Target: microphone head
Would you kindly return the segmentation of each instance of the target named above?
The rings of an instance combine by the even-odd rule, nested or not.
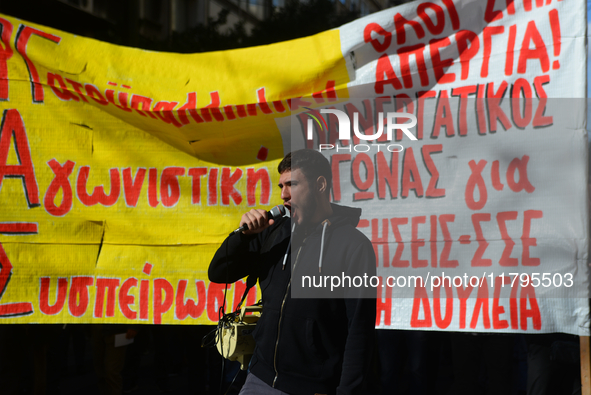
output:
[[[269,211],[269,213],[271,218],[269,219],[277,219],[285,215],[286,213],[286,209],[284,205],[278,205],[274,207]]]

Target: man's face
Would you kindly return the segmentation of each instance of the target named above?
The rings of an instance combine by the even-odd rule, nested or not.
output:
[[[284,202],[285,207],[290,211],[292,222],[299,226],[309,224],[317,211],[317,194],[299,168],[294,170],[281,173],[279,181],[279,186],[281,189],[281,197]]]

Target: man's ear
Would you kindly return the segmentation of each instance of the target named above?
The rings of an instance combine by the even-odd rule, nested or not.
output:
[[[317,178],[316,187],[317,185],[317,190],[322,194],[326,193],[326,192],[328,186],[326,178],[324,176],[320,176]]]

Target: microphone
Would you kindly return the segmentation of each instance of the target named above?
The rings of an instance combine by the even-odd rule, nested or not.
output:
[[[271,218],[275,220],[283,216],[285,216],[286,212],[286,209],[284,205],[277,205],[267,212],[268,217],[269,221]],[[240,232],[248,230],[248,226],[247,224],[243,224],[243,225],[232,232],[232,234],[236,234]]]

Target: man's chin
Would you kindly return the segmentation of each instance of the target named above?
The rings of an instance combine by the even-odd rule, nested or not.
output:
[[[299,227],[300,226],[302,225],[303,220],[299,215],[298,217],[298,213],[294,211],[292,211],[291,214],[291,223],[294,224]]]

